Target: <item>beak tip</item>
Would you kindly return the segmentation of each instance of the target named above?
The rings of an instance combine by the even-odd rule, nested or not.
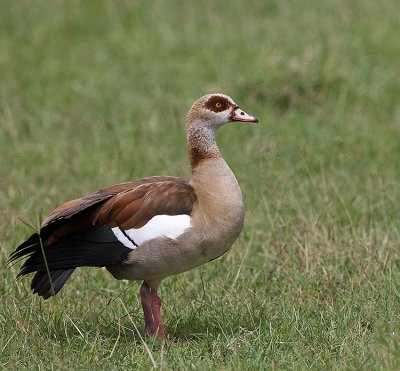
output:
[[[231,114],[230,119],[232,121],[247,122],[258,123],[259,121],[257,117],[252,116],[241,110],[240,110],[238,106]]]

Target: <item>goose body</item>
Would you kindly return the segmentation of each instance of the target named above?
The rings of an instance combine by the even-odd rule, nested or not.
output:
[[[192,175],[189,180],[170,176],[154,176],[107,187],[84,197],[66,202],[54,210],[43,222],[39,233],[32,235],[15,250],[10,257],[10,262],[22,257],[26,259],[18,276],[36,272],[31,284],[32,291],[46,299],[58,293],[76,268],[84,266],[105,267],[116,279],[143,280],[140,292],[144,315],[146,333],[164,337],[164,328],[160,312],[161,303],[156,290],[163,278],[186,271],[219,257],[229,249],[237,238],[243,226],[244,212],[241,190],[233,173],[220,154],[215,139],[215,131],[225,123],[236,121],[257,122],[256,118],[242,111],[230,97],[222,94],[210,94],[197,99],[187,114],[186,132]],[[43,251],[46,257],[46,263],[43,257]]]

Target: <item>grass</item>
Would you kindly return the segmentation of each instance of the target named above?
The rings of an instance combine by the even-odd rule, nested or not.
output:
[[[400,79],[398,71],[399,4],[395,1],[249,1],[245,7],[240,1],[180,2],[176,1],[94,2],[85,1],[2,2],[0,17],[0,216],[1,271],[0,298],[0,367],[4,369],[216,369],[398,369],[400,365],[400,166]],[[143,320],[138,297],[138,284],[114,280],[101,269],[79,269],[57,297],[45,302],[29,293],[29,279],[14,281],[19,267],[4,268],[9,253],[32,232],[23,220],[37,227],[41,219],[62,201],[88,193],[107,185],[152,174],[189,175],[183,129],[184,117],[193,99],[212,91],[227,92],[247,111],[259,117],[261,124],[228,126],[219,132],[219,146],[242,186],[247,212],[244,230],[229,254],[195,270],[165,280],[160,290],[168,333],[177,339],[176,344],[140,338]]]

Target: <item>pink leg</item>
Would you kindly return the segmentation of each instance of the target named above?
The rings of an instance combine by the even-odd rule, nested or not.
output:
[[[153,289],[151,290],[152,302],[152,312],[156,334],[161,338],[165,338],[165,333],[164,326],[160,311],[161,307],[161,300],[157,294],[157,289]]]
[[[142,306],[144,315],[145,325],[145,333],[148,334],[154,334],[155,330],[152,312],[152,299],[151,292],[150,288],[146,282],[143,282],[143,283],[140,289],[141,301]]]
[[[141,301],[143,309],[145,324],[145,333],[148,335],[156,335],[161,338],[165,338],[165,332],[163,323],[160,311],[161,307],[161,300],[157,294],[157,289],[151,289],[147,282],[144,281],[140,289]]]

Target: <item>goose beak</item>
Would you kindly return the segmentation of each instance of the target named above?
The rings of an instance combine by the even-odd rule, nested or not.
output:
[[[257,118],[250,115],[245,112],[238,107],[236,107],[232,112],[231,117],[231,121],[250,122],[257,123],[258,121],[258,119]]]

